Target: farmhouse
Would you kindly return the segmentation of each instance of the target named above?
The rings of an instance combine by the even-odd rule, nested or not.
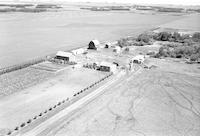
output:
[[[139,64],[143,63],[145,59],[144,55],[139,55],[135,56],[134,58],[132,58],[131,62],[134,63],[138,63]]]
[[[107,72],[111,72],[115,73],[117,69],[117,66],[115,64],[108,62],[107,62],[104,61],[100,63],[100,70],[103,71]]]
[[[88,49],[90,49],[97,50],[97,46],[101,43],[97,40],[93,40],[89,42],[91,43],[88,44]]]
[[[82,48],[78,48],[80,49],[77,49],[70,51],[74,54],[72,55],[77,55],[82,54],[86,51]]]
[[[58,51],[55,58],[58,59],[66,61],[74,62],[75,60],[75,56],[71,53],[70,52]]]

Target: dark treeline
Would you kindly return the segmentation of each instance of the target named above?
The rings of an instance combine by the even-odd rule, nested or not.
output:
[[[187,34],[185,34],[181,35],[180,33],[176,32],[172,33],[168,32],[152,33],[145,33],[140,35],[136,38],[130,37],[121,39],[118,41],[118,45],[121,47],[132,46],[139,46],[150,45],[155,41],[163,41],[163,45],[159,50],[159,52],[154,56],[157,57],[163,57],[182,58],[187,58],[191,60],[192,61],[198,61],[200,58],[200,33],[198,32],[195,33],[191,35]]]

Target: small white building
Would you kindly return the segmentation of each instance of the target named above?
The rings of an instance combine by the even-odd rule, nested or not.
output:
[[[86,51],[82,48],[78,48],[80,49],[77,49],[70,51],[74,54],[72,55],[77,55],[82,54]]]
[[[117,69],[117,66],[115,64],[108,62],[106,62],[104,61],[100,63],[100,70],[102,71],[111,72],[115,73]]]
[[[140,64],[144,62],[145,58],[145,56],[143,55],[138,55],[133,58],[131,60],[132,63],[136,63]]]
[[[111,48],[112,44],[108,42],[109,43],[106,43],[104,48]]]
[[[113,50],[115,52],[119,54],[121,51],[121,47],[119,46],[115,46]]]
[[[75,56],[71,53],[70,52],[58,51],[55,58],[58,59],[71,62],[75,62]]]

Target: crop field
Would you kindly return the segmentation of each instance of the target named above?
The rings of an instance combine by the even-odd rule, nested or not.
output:
[[[197,14],[193,15],[189,15],[184,18],[177,20],[167,23],[164,24],[159,27],[163,28],[168,28],[177,29],[191,31],[200,31],[200,24],[199,26],[200,19],[200,14]]]
[[[31,68],[36,69],[47,71],[52,72],[57,72],[61,70],[66,68],[67,67],[67,63],[66,65],[62,65],[61,63],[61,65],[54,63],[46,61],[42,63],[40,63],[36,65],[31,66]]]
[[[71,68],[71,67],[66,70],[64,70],[60,72],[55,76],[48,80],[41,82],[40,78],[40,83],[31,87],[29,87],[23,90],[8,96],[0,98],[0,132],[2,132],[8,129],[14,129],[15,127],[20,125],[21,123],[30,119],[42,112],[46,110],[50,107],[67,98],[73,97],[74,94],[87,87],[109,74],[106,72],[95,71],[95,70],[84,68]],[[42,73],[37,73],[40,74]]]
[[[102,135],[107,136],[113,135],[124,136],[141,135],[156,136],[167,136],[171,135],[176,136],[181,136],[185,135],[190,136],[198,136],[200,132],[200,91],[200,68],[198,64],[191,65],[167,60],[153,59],[149,58],[148,62],[158,66],[154,69],[144,69],[138,73],[133,75],[121,82],[109,88],[107,92],[85,107],[68,119],[62,124],[52,131],[48,136],[63,136],[67,135],[74,136],[80,135],[85,136],[91,135],[96,136]]]
[[[0,97],[6,96],[16,92],[22,91],[24,89],[35,85],[44,81],[45,80],[47,80],[54,75],[54,74],[48,71],[40,70],[29,67],[27,68],[26,68],[15,71],[1,75],[0,76]]]

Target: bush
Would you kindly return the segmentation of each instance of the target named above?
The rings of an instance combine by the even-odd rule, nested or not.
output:
[[[17,127],[13,130],[19,130],[19,127]]]
[[[151,42],[150,41],[150,36],[146,34],[142,34],[138,36],[137,41],[141,41],[147,43]]]
[[[192,37],[193,41],[198,42],[200,42],[200,33],[198,32],[197,32],[193,34]]]
[[[31,123],[32,121],[30,118],[27,122],[27,123]]]
[[[13,134],[12,133],[12,131],[10,131],[6,134],[9,135]]]
[[[26,126],[25,125],[25,123],[23,123],[19,126],[22,127]]]
[[[158,36],[156,40],[163,41],[168,41],[172,36],[170,33],[166,32],[160,32],[158,35]]]
[[[40,113],[39,116],[42,116],[42,113]]]
[[[199,57],[200,59],[200,55],[198,54],[193,54],[190,56],[190,60],[193,61],[197,61],[198,59]]]

